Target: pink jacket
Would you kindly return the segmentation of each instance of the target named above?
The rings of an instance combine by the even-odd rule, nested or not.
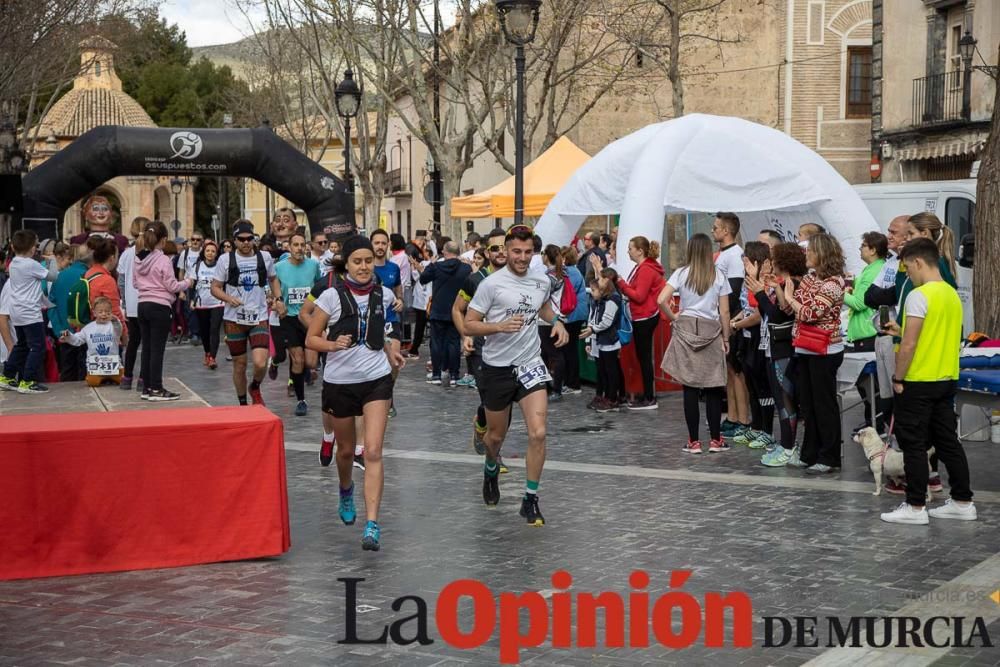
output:
[[[187,290],[191,285],[190,280],[177,280],[175,276],[172,262],[163,252],[157,249],[151,252],[144,251],[137,253],[133,268],[134,275],[133,280],[138,293],[138,303],[151,302],[171,306],[177,293]]]

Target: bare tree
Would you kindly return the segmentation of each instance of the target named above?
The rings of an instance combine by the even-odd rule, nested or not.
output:
[[[996,87],[990,133],[983,151],[977,181],[977,201],[974,226],[975,244],[975,254],[973,270],[973,302],[976,329],[994,339],[1000,336],[1000,273],[995,268],[1000,265],[1000,81]]]
[[[685,52],[692,47],[702,48],[706,46],[716,49],[720,57],[724,56],[722,45],[739,43],[743,38],[738,32],[724,31],[720,14],[730,0],[605,0],[608,29],[633,46],[641,57],[663,70],[671,87],[672,117],[684,116],[684,76],[688,71],[683,70]]]

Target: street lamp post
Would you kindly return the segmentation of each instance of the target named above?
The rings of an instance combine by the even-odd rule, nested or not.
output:
[[[967,121],[971,119],[971,85],[972,63],[973,56],[977,45],[977,41],[972,35],[970,30],[966,30],[963,36],[959,41],[959,47],[960,55],[963,65],[963,86],[962,109],[962,118]]]
[[[171,224],[172,225],[175,237],[179,234],[181,223],[179,219],[179,196],[184,186],[184,185],[180,178],[175,177],[170,180],[170,189],[174,196],[174,218]]]
[[[344,121],[345,128],[344,157],[344,171],[346,184],[352,199],[352,208],[354,204],[354,181],[350,165],[351,149],[351,119],[357,116],[361,105],[362,92],[354,79],[352,70],[348,69],[344,72],[344,78],[335,88],[335,104],[338,114]]]
[[[515,60],[516,80],[515,141],[515,184],[514,207],[514,224],[523,224],[524,204],[524,118],[525,93],[524,86],[525,64],[525,45],[533,42],[539,18],[541,0],[496,0],[496,8],[501,28],[508,43],[512,44],[516,47]]]

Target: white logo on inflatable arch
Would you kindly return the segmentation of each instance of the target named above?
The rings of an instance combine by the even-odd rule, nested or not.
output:
[[[335,180],[327,176],[325,176],[320,179],[320,184],[322,188],[333,191],[335,188]]]
[[[202,151],[203,145],[202,139],[198,134],[188,131],[181,131],[172,134],[169,140],[171,148],[175,153],[168,159],[173,159],[179,157],[185,159],[192,160],[199,156]]]

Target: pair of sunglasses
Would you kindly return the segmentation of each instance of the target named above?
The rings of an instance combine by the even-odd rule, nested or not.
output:
[[[506,233],[506,238],[509,238],[515,234],[522,233],[526,232],[533,235],[533,231],[532,227],[522,224],[514,225],[509,228]]]

